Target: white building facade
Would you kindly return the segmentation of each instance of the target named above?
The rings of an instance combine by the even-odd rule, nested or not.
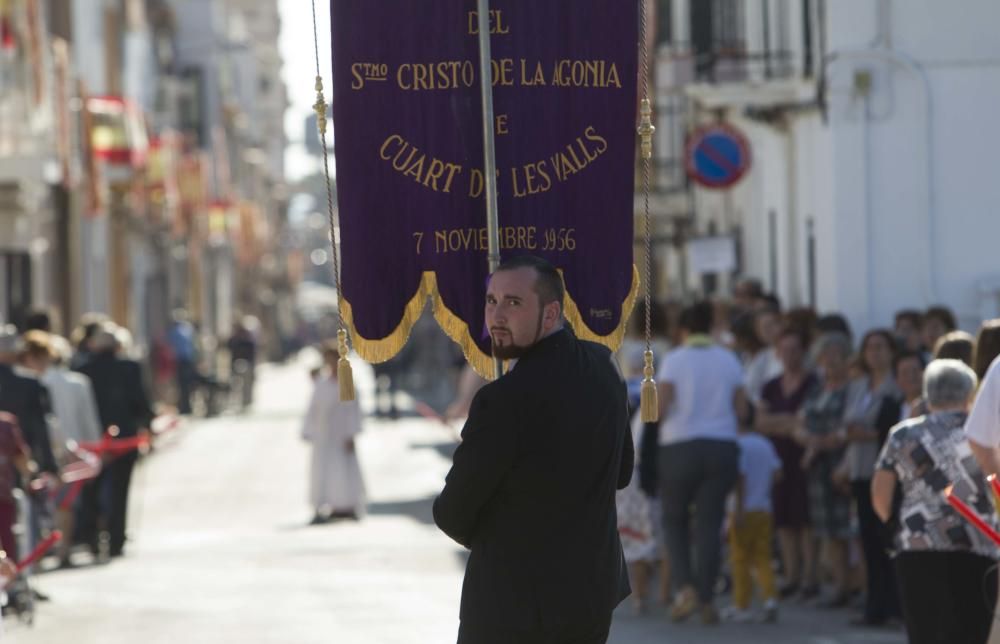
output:
[[[670,36],[658,51],[658,108],[666,96],[684,103],[681,122],[664,125],[686,132],[704,123],[724,122],[739,128],[751,142],[752,166],[743,179],[729,190],[689,188],[691,207],[686,222],[688,238],[714,234],[734,238],[740,273],[759,278],[789,306],[813,305],[821,312],[842,312],[857,329],[891,325],[894,311],[945,303],[956,312],[963,327],[974,328],[982,318],[1000,316],[1000,263],[995,259],[994,240],[1000,238],[1000,181],[995,178],[1000,142],[1000,40],[992,34],[1000,19],[1000,4],[992,0],[966,0],[959,5],[928,0],[836,0],[718,0],[668,3]],[[710,11],[711,47],[721,53],[706,65],[699,51],[697,12]],[[671,273],[666,281],[681,290],[700,285],[699,275]],[[682,156],[681,148],[668,146],[663,155]],[[668,272],[678,259],[660,259]]]

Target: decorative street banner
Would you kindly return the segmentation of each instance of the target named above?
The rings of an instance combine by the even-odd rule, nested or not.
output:
[[[484,301],[488,267],[476,0],[332,0],[333,100],[344,310],[357,352],[367,361],[386,361],[401,349],[430,295],[436,319],[481,374],[492,373],[489,338],[484,325]],[[618,348],[637,292],[638,278],[632,260],[638,29],[638,0],[492,0],[490,15],[501,258],[530,253],[547,258],[562,270],[567,289],[566,315],[578,336]]]

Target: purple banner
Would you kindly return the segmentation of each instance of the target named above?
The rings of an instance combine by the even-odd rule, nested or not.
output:
[[[483,304],[488,270],[476,0],[332,0],[333,106],[345,308],[356,350],[368,361],[384,361],[401,349],[428,296],[432,297],[435,317],[480,372],[490,370],[488,336],[484,333]],[[492,0],[490,14],[501,257],[532,253],[547,258],[562,270],[567,288],[566,314],[579,336],[617,347],[638,286],[632,259],[638,28],[637,0]]]

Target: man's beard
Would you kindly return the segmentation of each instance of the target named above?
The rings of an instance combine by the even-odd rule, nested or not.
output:
[[[503,360],[508,360],[519,359],[533,347],[539,340],[541,336],[543,317],[543,312],[539,312],[537,326],[535,334],[531,342],[526,345],[519,345],[514,342],[513,335],[508,329],[507,331],[511,338],[511,343],[503,346],[498,346],[491,332],[492,355],[496,358]]]

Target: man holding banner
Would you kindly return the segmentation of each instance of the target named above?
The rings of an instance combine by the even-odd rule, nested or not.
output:
[[[507,261],[493,274],[487,292],[485,314],[495,356],[515,363],[506,376],[484,386],[475,397],[444,489],[433,505],[435,521],[444,532],[471,550],[462,596],[459,644],[604,643],[608,638],[613,608],[631,592],[617,528],[614,492],[625,487],[631,478],[634,454],[628,419],[626,388],[607,348],[577,339],[562,319],[563,284],[558,272],[546,260],[523,255]]]

